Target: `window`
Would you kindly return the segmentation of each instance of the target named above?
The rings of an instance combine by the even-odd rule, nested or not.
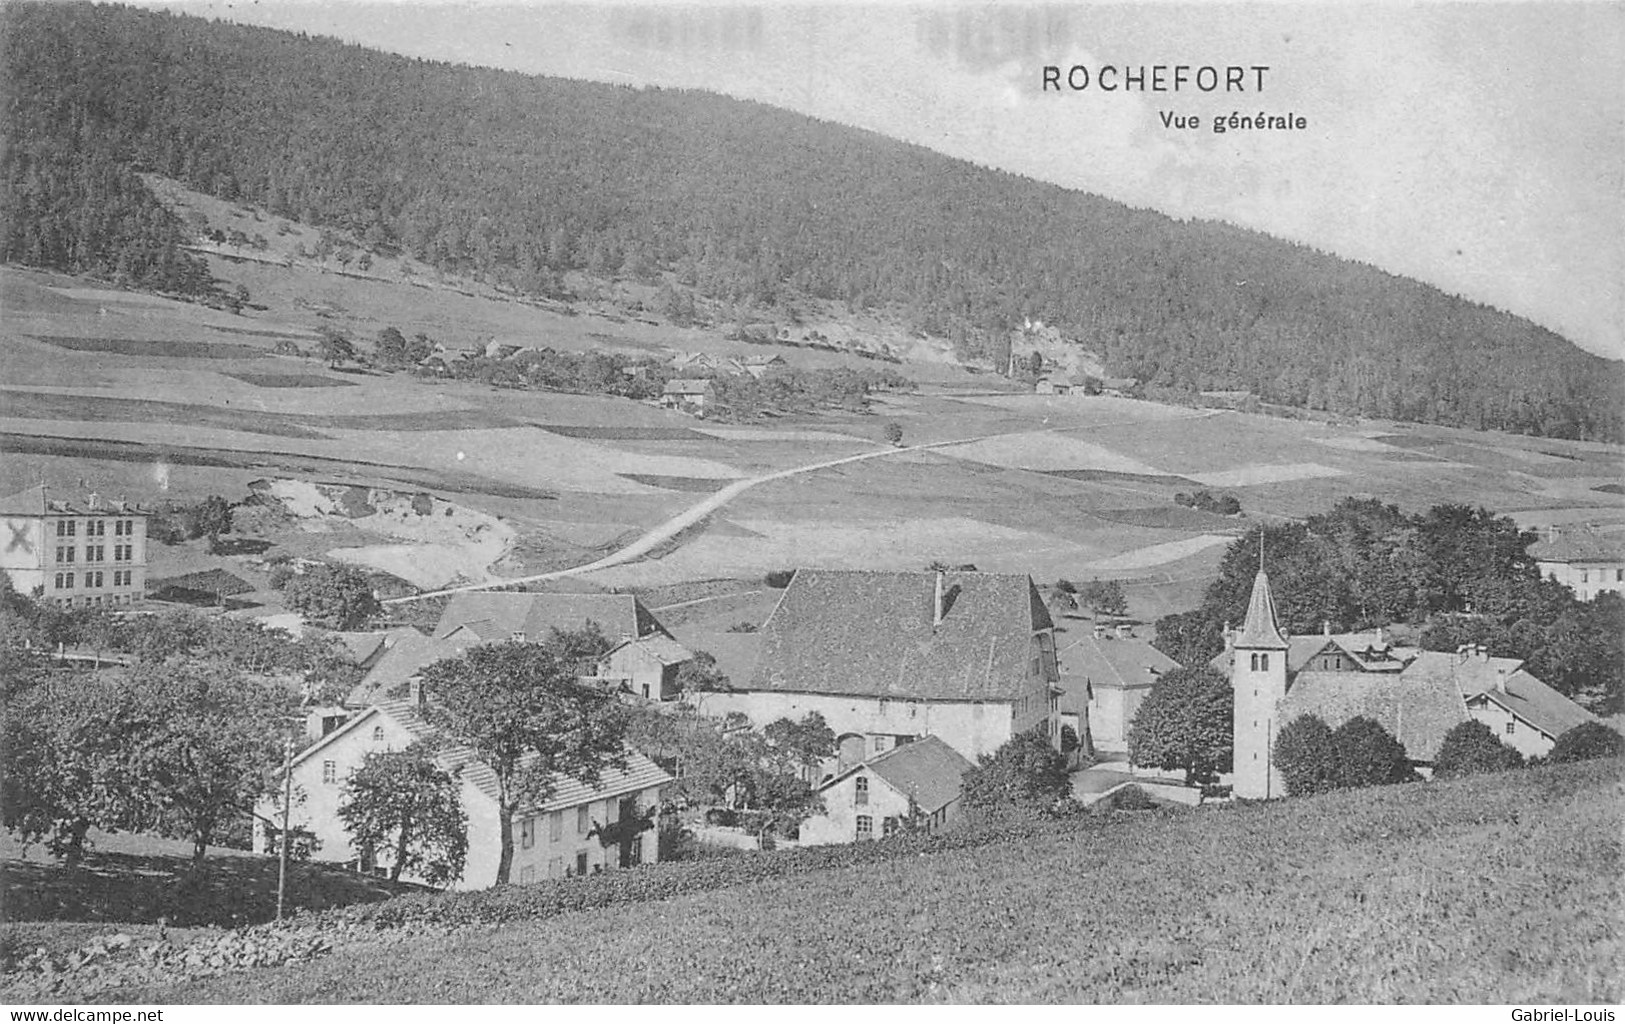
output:
[[[1259,667],[1257,653],[1250,654],[1250,670],[1257,671]]]
[[[641,694],[643,698],[648,699],[650,696],[650,684],[644,683],[641,687]]]
[[[55,562],[60,563],[71,562],[73,559],[74,548],[70,547],[58,546],[55,550]]]
[[[878,754],[884,752],[890,748],[890,737],[885,735],[875,735],[872,739],[872,745],[874,753]]]
[[[54,575],[54,584],[56,589],[63,589],[64,586],[63,581],[63,574],[59,572]]]
[[[75,574],[71,572],[63,574],[63,589],[72,589],[75,584]]]
[[[856,838],[860,840],[867,840],[873,838],[873,821],[872,816],[866,815],[860,815],[856,817]]]
[[[1515,733],[1516,723],[1510,720],[1506,723],[1505,730],[1505,734],[1511,735]]]
[[[868,801],[868,778],[859,775],[855,780],[854,800],[854,804],[858,806],[867,805]]]
[[[535,843],[535,818],[528,816],[520,820],[520,845],[522,849],[531,849]]]
[[[552,841],[558,841],[562,838],[563,832],[563,811],[553,811],[550,817],[550,837]]]
[[[93,561],[98,562],[105,561],[105,546],[101,545],[97,545],[93,547],[87,547],[87,561]]]
[[[576,830],[578,835],[585,835],[589,830],[590,824],[589,805],[583,804],[577,808]]]
[[[1583,569],[1581,571],[1581,583],[1589,583],[1589,570]]]
[[[588,854],[585,850],[577,852],[576,857],[575,870],[577,875],[586,875],[588,868]]]
[[[93,587],[103,587],[103,572],[97,571],[93,573],[86,572],[86,587]]]
[[[115,522],[115,536],[124,536],[126,532],[126,522],[122,520]]]
[[[322,782],[325,784],[333,784],[337,783],[337,766],[336,761],[330,760],[324,760],[322,764]]]
[[[67,522],[67,536],[72,537],[76,536],[77,530],[77,522],[71,520]]]
[[[883,819],[882,831],[883,837],[890,837],[897,832],[899,825],[898,819],[894,816],[889,816]]]
[[[1268,653],[1259,654],[1260,666],[1260,671],[1269,671],[1269,657]]]
[[[385,737],[385,733],[384,729],[381,725],[375,727],[373,730],[372,737],[375,742],[382,742]]]
[[[519,880],[519,884],[532,884],[535,880],[535,865],[526,865],[520,869]]]
[[[550,879],[559,879],[565,876],[563,858],[556,856],[551,858],[548,863],[547,877]]]
[[[57,520],[56,525],[56,536],[61,537],[67,536],[67,522],[64,520]]]
[[[87,536],[105,536],[105,520],[96,520],[87,524]]]

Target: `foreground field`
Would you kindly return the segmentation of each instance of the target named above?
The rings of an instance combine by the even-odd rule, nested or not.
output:
[[[1067,821],[1040,837],[763,882],[656,903],[599,910],[381,947],[357,941],[316,962],[113,996],[119,1002],[609,1002],[1079,1001],[1084,1002],[1617,1002],[1622,996],[1620,788],[1625,762],[1609,761],[1454,782],[1407,786],[1271,804]]]

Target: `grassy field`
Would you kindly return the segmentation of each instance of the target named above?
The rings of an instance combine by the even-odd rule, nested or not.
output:
[[[121,1002],[875,1002],[1610,1003],[1625,998],[1620,789],[1625,763],[1616,760],[1451,782],[1394,787],[1261,805],[1107,815],[1060,823],[1041,837],[817,872],[658,902],[573,913],[380,948],[360,939],[313,963],[111,996]]]

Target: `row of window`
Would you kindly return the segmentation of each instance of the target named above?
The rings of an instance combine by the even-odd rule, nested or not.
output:
[[[60,564],[65,563],[70,564],[76,561],[78,548],[72,545],[56,546],[55,553],[55,561]],[[86,545],[84,549],[84,561],[92,563],[106,561],[106,545]],[[113,546],[114,560],[120,562],[133,561],[133,545],[119,544]]]
[[[78,520],[58,519],[56,523],[56,537],[78,537]],[[85,524],[84,536],[89,537],[100,537],[106,535],[107,519],[89,519]],[[114,535],[120,537],[135,536],[135,524],[134,520],[121,519],[115,521]]]
[[[521,849],[530,849],[536,844],[540,817],[528,816],[519,820],[519,843]],[[564,837],[565,811],[557,810],[548,815],[549,842],[560,842]],[[590,805],[583,804],[575,808],[575,836],[584,837],[591,828]]]
[[[1250,655],[1250,666],[1252,671],[1269,671],[1269,654],[1266,652],[1255,652]]]
[[[856,837],[860,840],[874,839],[874,818],[870,815],[857,815],[856,820]],[[889,837],[895,834],[900,826],[898,819],[894,816],[887,816],[882,823],[882,838]]]
[[[1608,582],[1608,573],[1613,572],[1613,582],[1625,582],[1625,569],[1595,569],[1597,575],[1596,582],[1600,583]],[[1592,570],[1582,568],[1580,572],[1582,584],[1593,582],[1590,575]]]
[[[76,605],[89,606],[108,604],[130,604],[143,599],[143,595],[139,593],[128,593],[124,594],[87,594],[80,598],[69,596],[58,595],[52,599],[55,604],[62,607],[72,607]]]
[[[75,588],[77,575],[73,572],[57,572],[54,576],[55,589],[62,590]],[[104,571],[90,571],[83,574],[83,588],[99,588],[104,586]],[[115,570],[112,574],[112,586],[121,587],[133,585],[133,570]]]

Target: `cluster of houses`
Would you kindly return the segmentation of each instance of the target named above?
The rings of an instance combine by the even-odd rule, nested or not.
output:
[[[825,811],[802,824],[801,844],[843,843],[883,837],[903,827],[948,828],[961,818],[961,778],[974,763],[1020,733],[1032,732],[1060,747],[1063,727],[1070,727],[1085,750],[1108,758],[1124,753],[1134,713],[1161,676],[1179,666],[1126,624],[1110,627],[1068,618],[1061,630],[1028,575],[965,571],[901,572],[804,569],[797,571],[757,633],[729,634],[716,659],[731,681],[722,690],[680,694],[675,673],[693,656],[634,595],[477,593],[456,595],[430,635],[406,628],[356,642],[367,673],[343,708],[320,709],[311,716],[312,743],[293,761],[294,783],[311,797],[293,809],[297,825],[317,836],[321,859],[359,861],[336,814],[343,781],[370,750],[402,745],[425,733],[416,678],[428,665],[486,642],[540,640],[551,630],[597,625],[614,646],[583,674],[640,701],[688,700],[710,716],[742,715],[757,727],[818,712],[836,735],[836,752],[816,773]],[[1268,577],[1259,572],[1244,624],[1226,634],[1226,650],[1211,662],[1234,686],[1235,795],[1260,799],[1285,795],[1271,745],[1280,726],[1301,714],[1316,714],[1334,728],[1358,714],[1374,719],[1402,742],[1416,765],[1427,769],[1450,727],[1481,720],[1526,756],[1548,753],[1558,734],[1593,717],[1530,674],[1517,659],[1490,657],[1481,647],[1440,654],[1396,644],[1383,632],[1290,636],[1279,628]],[[547,803],[525,810],[513,826],[519,841],[514,877],[521,881],[625,867],[658,858],[652,839],[606,849],[590,837],[594,826],[659,807],[671,773],[633,750],[624,769],[607,773],[592,787],[562,778]],[[470,825],[470,861],[460,886],[480,888],[494,881],[499,829],[494,784],[470,752],[453,746],[439,754],[448,768],[460,768]]]

